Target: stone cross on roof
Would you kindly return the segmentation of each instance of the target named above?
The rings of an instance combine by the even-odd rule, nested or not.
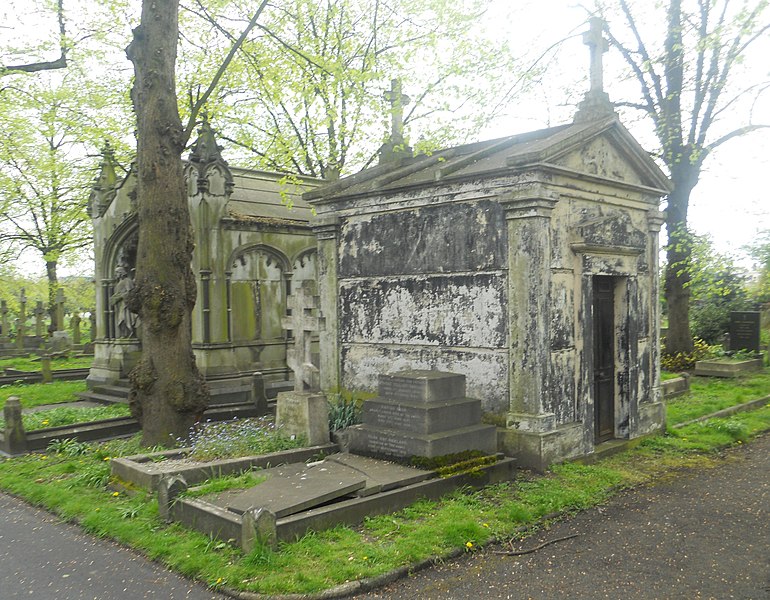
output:
[[[574,119],[575,123],[604,118],[614,115],[614,108],[607,93],[603,90],[603,53],[608,50],[608,43],[602,34],[605,27],[604,21],[598,17],[593,17],[589,20],[590,26],[589,31],[583,34],[583,42],[589,47],[591,56],[590,65],[590,89],[585,95],[584,99],[578,106],[578,110]]]
[[[604,22],[600,17],[592,17],[589,21],[590,26],[589,31],[583,34],[583,41],[590,49],[591,56],[590,63],[590,90],[593,91],[603,92],[603,53],[609,51],[608,43],[603,36]]]
[[[294,339],[294,347],[287,350],[287,364],[294,373],[295,384],[293,389],[298,392],[307,391],[317,391],[320,387],[319,370],[315,363],[311,349],[313,333],[319,331],[323,321],[317,316],[319,304],[319,297],[314,294],[312,289],[313,281],[304,281],[300,287],[287,299],[287,308],[291,310],[291,314],[282,318],[282,327],[292,330]]]
[[[403,142],[403,112],[404,108],[411,100],[408,96],[402,93],[401,80],[396,78],[391,80],[391,90],[384,92],[384,97],[391,105],[391,142],[396,143]]]

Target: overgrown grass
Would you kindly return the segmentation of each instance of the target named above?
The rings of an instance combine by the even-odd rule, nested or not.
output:
[[[42,405],[71,402],[77,400],[76,393],[86,391],[86,381],[55,381],[47,384],[40,383],[36,384],[17,384],[0,386],[0,408],[2,408],[9,397],[14,396],[19,397],[23,408],[31,408]]]
[[[233,421],[205,423],[194,429],[189,438],[190,458],[200,461],[264,454],[301,447],[307,444],[302,437],[291,438],[276,427],[272,419],[267,417],[261,417]]]
[[[770,373],[765,371],[747,375],[736,379],[725,379],[705,377],[691,377],[691,390],[689,394],[672,399],[667,402],[667,421],[669,426],[684,422],[733,406],[770,395]]]
[[[129,406],[122,404],[88,407],[68,407],[64,406],[35,412],[22,415],[22,421],[25,431],[30,431],[53,427],[70,425],[120,417],[130,416]],[[0,418],[0,429],[4,429],[5,421]]]
[[[31,372],[40,372],[41,368],[41,363],[39,357],[19,357],[17,358],[8,358],[0,359],[0,373],[6,369],[12,369]],[[52,370],[59,370],[81,368],[89,368],[93,361],[93,356],[76,357],[60,357],[52,358],[51,363]]]
[[[460,548],[470,553],[491,542],[521,536],[517,529],[548,515],[578,510],[605,502],[618,489],[656,481],[683,467],[716,464],[721,447],[744,443],[758,432],[770,430],[770,405],[756,411],[694,424],[665,435],[644,440],[634,449],[592,465],[570,463],[557,466],[544,476],[528,476],[478,491],[459,490],[437,502],[421,501],[397,513],[369,518],[360,528],[342,527],[307,535],[297,542],[281,544],[276,551],[260,546],[247,555],[221,541],[159,521],[155,499],[141,491],[132,497],[106,489],[110,457],[138,453],[137,440],[92,446],[84,455],[31,455],[0,462],[0,487],[57,512],[65,518],[76,520],[90,533],[115,539],[132,547],[184,574],[215,586],[264,593],[313,593],[348,581],[373,576]],[[767,394],[767,385],[754,398]]]

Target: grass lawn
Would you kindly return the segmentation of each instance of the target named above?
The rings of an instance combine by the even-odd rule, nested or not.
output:
[[[282,544],[275,551],[260,546],[248,554],[210,537],[159,520],[156,499],[142,491],[129,495],[108,490],[110,457],[138,453],[138,438],[98,445],[69,444],[57,453],[29,455],[0,462],[0,487],[76,522],[95,535],[113,538],[215,588],[224,587],[263,593],[313,593],[351,580],[375,576],[399,567],[462,549],[470,553],[492,542],[520,536],[519,527],[536,524],[543,516],[582,509],[604,502],[620,489],[653,482],[680,468],[712,465],[719,461],[719,450],[729,445],[745,443],[754,435],[770,429],[770,405],[725,419],[713,419],[641,441],[635,448],[592,465],[571,463],[555,466],[544,476],[523,474],[515,481],[495,485],[476,492],[458,491],[436,502],[421,501],[395,514],[369,518],[359,527],[341,527],[308,535],[293,543]],[[765,374],[735,381],[694,380],[694,391],[686,398],[672,402],[670,408],[681,404],[677,418],[684,421],[684,405],[710,402],[713,397],[730,397],[734,404],[770,394],[770,376]]]
[[[770,372],[766,368],[763,372],[749,373],[741,377],[732,380],[706,377],[691,377],[691,393],[667,401],[667,422],[669,426],[691,420],[726,408],[770,395]]]
[[[4,406],[7,399],[12,396],[19,397],[23,408],[31,408],[46,404],[55,404],[71,402],[77,400],[76,393],[86,391],[86,381],[55,381],[50,383],[26,384],[17,384],[0,386],[0,409]]]
[[[0,372],[6,369],[12,369],[30,372],[39,372],[41,369],[41,363],[38,357],[22,357],[20,358],[8,358],[0,359]],[[84,356],[80,357],[66,357],[54,358],[50,361],[52,370],[59,370],[79,368],[89,368],[93,361],[93,356]]]

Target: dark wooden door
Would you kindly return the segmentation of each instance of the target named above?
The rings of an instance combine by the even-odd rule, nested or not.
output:
[[[595,420],[595,442],[605,441],[613,437],[614,427],[615,400],[614,395],[615,364],[614,329],[614,286],[612,277],[600,276],[595,276],[593,283],[594,296],[593,303],[594,357],[594,398]]]

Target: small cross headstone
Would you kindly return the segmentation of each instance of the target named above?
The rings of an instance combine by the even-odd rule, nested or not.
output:
[[[94,310],[91,310],[89,314],[90,328],[90,342],[94,342],[96,338],[97,330],[96,315]]]
[[[78,312],[75,312],[71,318],[70,323],[72,329],[73,335],[73,344],[78,345],[81,343],[81,333],[80,328],[81,318]]]
[[[6,301],[2,300],[0,303],[0,315],[2,320],[1,323],[2,331],[0,331],[0,336],[4,339],[8,339],[9,327],[9,321],[8,316],[9,310]]]
[[[64,293],[61,287],[57,289],[55,301],[56,305],[56,331],[64,331],[64,310],[65,298]]]
[[[20,350],[24,350],[24,346],[25,326],[24,322],[22,318],[18,318],[15,320],[16,332],[16,347]]]
[[[311,350],[312,334],[320,330],[320,319],[317,314],[319,305],[319,297],[313,294],[312,287],[313,281],[304,281],[300,287],[288,299],[287,304],[292,313],[282,318],[282,326],[293,331],[294,339],[294,347],[287,350],[287,364],[294,373],[294,390],[299,392],[306,391],[314,391],[320,389],[319,371],[313,360]]]
[[[45,312],[44,306],[42,301],[38,301],[34,310],[35,322],[35,333],[36,337],[43,337],[43,319]]]

